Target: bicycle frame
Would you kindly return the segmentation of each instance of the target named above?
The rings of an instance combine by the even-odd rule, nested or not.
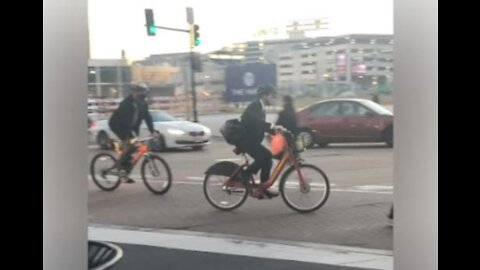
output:
[[[142,156],[148,155],[149,151],[149,149],[148,145],[142,142],[138,141],[138,139],[132,139],[131,142],[133,144],[137,147],[137,149],[132,155],[132,164],[133,166],[139,161]],[[114,143],[114,149],[117,156],[118,157],[120,157],[122,153],[122,150],[119,142],[114,140],[113,145]]]
[[[307,186],[299,167],[301,161],[298,157],[298,155],[294,153],[287,140],[284,151],[284,155],[275,167],[268,180],[260,184],[256,184],[253,177],[245,185],[251,196],[258,198],[262,196],[263,192],[273,185],[281,174],[287,165],[293,163],[299,176],[300,184],[303,187]],[[244,168],[249,166],[249,162],[247,156],[244,154],[241,155],[245,158],[245,163],[234,171],[232,175],[228,178],[227,183],[232,181],[233,177],[234,177]]]

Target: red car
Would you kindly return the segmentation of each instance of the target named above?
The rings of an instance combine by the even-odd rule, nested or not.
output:
[[[300,131],[298,136],[302,137],[307,147],[311,147],[315,144],[321,146],[325,146],[330,143],[348,143],[371,142],[384,142],[391,147],[393,146],[393,113],[380,105],[372,101],[364,99],[333,99],[320,102],[312,105],[299,111],[297,115]]]

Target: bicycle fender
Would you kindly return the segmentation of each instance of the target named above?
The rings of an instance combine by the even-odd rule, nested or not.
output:
[[[206,170],[205,174],[210,174],[226,176],[231,176],[234,172],[239,166],[239,165],[233,162],[226,161],[222,161],[217,163],[216,163],[211,166]]]

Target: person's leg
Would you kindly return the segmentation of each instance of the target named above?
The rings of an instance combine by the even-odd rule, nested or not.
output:
[[[131,155],[135,152],[135,146],[130,143],[130,139],[126,139],[122,141],[122,153],[118,161],[120,169],[126,170],[128,172],[131,168],[130,159]]]
[[[250,149],[246,152],[256,160],[249,166],[249,167],[246,171],[247,177],[251,173],[256,174],[260,168],[261,170],[260,179],[262,183],[268,181],[270,176],[270,172],[272,167],[272,153],[262,145],[258,145]],[[278,193],[267,190],[264,191],[265,195],[270,198],[278,196]]]
[[[272,161],[273,158],[271,152],[263,146],[261,146],[258,150],[260,158],[259,159],[261,171],[260,178],[261,182],[265,182],[269,179],[272,166],[273,162]]]
[[[264,153],[262,152],[262,148],[264,148],[260,145],[253,145],[245,148],[247,154],[251,156],[254,160],[250,165],[245,171],[245,173],[246,173],[254,175],[258,173],[258,172],[263,166],[264,160],[263,162],[264,157]]]
[[[126,183],[132,183],[136,182],[132,179],[128,177],[128,173],[129,174],[132,168],[131,159],[131,155],[135,152],[136,148],[133,144],[130,143],[130,138],[122,140],[122,153],[120,156],[118,161],[118,165],[120,176]]]

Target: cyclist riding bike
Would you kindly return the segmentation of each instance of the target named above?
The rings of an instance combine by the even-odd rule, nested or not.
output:
[[[275,89],[272,85],[259,86],[257,93],[259,95],[257,100],[250,103],[241,116],[241,121],[246,131],[246,133],[242,141],[237,147],[239,152],[246,153],[253,157],[254,161],[246,170],[242,171],[241,177],[243,181],[248,181],[252,175],[256,175],[261,170],[260,179],[262,183],[268,180],[272,166],[272,155],[270,151],[262,145],[262,142],[266,133],[273,133],[285,130],[282,126],[277,126],[273,124],[266,122],[266,116],[265,107],[271,105],[273,97],[275,93]],[[264,195],[268,198],[278,197],[278,193],[270,190],[265,190]]]
[[[132,168],[131,155],[136,151],[136,147],[130,142],[133,138],[138,137],[141,123],[145,121],[152,137],[158,138],[159,134],[154,128],[152,118],[149,112],[149,107],[146,101],[146,96],[149,88],[143,83],[132,83],[130,86],[131,94],[124,99],[112,115],[109,121],[109,126],[112,131],[122,142],[122,153],[118,160],[119,174],[121,179],[128,183],[133,183],[134,181],[130,178],[128,176]]]

